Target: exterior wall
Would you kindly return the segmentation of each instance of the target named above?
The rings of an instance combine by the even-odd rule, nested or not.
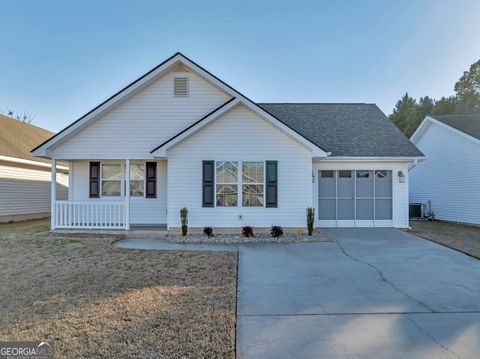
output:
[[[0,162],[0,222],[4,222],[12,220],[23,220],[49,216],[51,207],[50,196],[50,187],[51,173],[49,168],[18,164],[7,162]],[[57,176],[57,198],[62,199],[67,199],[68,183],[68,175],[58,171]]]
[[[180,227],[180,209],[185,206],[189,210],[188,221],[190,227],[239,227],[248,225],[256,227],[268,227],[272,225],[280,225],[286,227],[306,227],[306,207],[311,206],[312,195],[311,178],[312,163],[310,151],[291,139],[256,115],[242,106],[238,106],[220,118],[169,150],[168,171],[168,227]],[[278,208],[248,207],[225,207],[203,208],[202,203],[202,160],[231,161],[255,161],[278,160]],[[244,219],[238,219],[241,214]]]
[[[130,196],[130,224],[166,224],[167,196],[167,163],[164,159],[157,162],[157,198],[134,197]],[[89,198],[89,161],[70,161],[71,185],[69,189],[69,200],[76,201],[90,201],[94,202],[103,201],[107,202],[120,201],[125,201],[125,197],[111,197]],[[101,163],[126,163],[123,161],[108,161],[106,160]],[[135,161],[130,162],[135,164]]]
[[[426,155],[427,160],[420,163],[410,171],[410,202],[427,203],[429,199],[437,219],[476,224],[480,224],[480,192],[479,188],[480,168],[480,145],[472,140],[436,124],[431,123],[415,145]]]
[[[53,151],[53,156],[59,159],[88,159],[92,158],[103,159],[142,159],[151,158],[150,151],[227,101],[231,97],[221,91],[202,78],[190,72],[170,72],[128,99],[63,143],[58,145]],[[175,76],[189,77],[189,97],[173,97],[173,80]]]
[[[408,173],[408,162],[396,162],[388,161],[382,162],[342,161],[335,162],[333,161],[317,161],[313,163],[313,169],[315,178],[312,187],[313,198],[312,200],[316,214],[316,223],[318,220],[318,170],[392,170],[392,187],[393,215],[393,223],[390,221],[377,221],[376,226],[393,226],[397,228],[404,228],[409,226],[408,211],[408,188],[409,184]],[[398,172],[403,171],[405,178],[404,183],[399,183]]]

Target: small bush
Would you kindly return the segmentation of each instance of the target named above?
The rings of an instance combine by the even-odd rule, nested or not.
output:
[[[284,234],[283,228],[280,226],[278,226],[272,225],[270,231],[271,236],[274,238],[278,238]]]
[[[203,231],[203,235],[204,234],[209,237],[213,237],[214,235],[213,236],[213,231],[212,227],[204,227]]]
[[[307,210],[307,223],[308,235],[312,237],[314,226],[315,211],[314,208],[308,207]]]
[[[242,236],[248,238],[254,237],[253,228],[249,226],[245,226],[243,227],[242,228]]]
[[[181,221],[182,235],[185,236],[187,235],[188,229],[188,211],[185,207],[180,210]]]

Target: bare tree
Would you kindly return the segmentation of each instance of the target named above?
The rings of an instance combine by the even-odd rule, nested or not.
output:
[[[24,111],[22,112],[13,110],[9,108],[8,108],[4,111],[0,111],[0,114],[3,114],[10,117],[26,123],[30,123],[35,119],[35,115],[32,115],[31,113]]]

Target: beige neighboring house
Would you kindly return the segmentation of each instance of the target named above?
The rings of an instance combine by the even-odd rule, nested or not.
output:
[[[33,157],[30,152],[34,148],[54,135],[54,133],[44,129],[0,114],[0,223],[40,218],[49,217],[51,205],[50,199],[51,161],[43,158]],[[68,165],[60,162],[57,166],[57,198],[68,199]]]

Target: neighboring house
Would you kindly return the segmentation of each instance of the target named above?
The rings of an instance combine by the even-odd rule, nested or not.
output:
[[[50,175],[51,167],[50,160],[33,157],[29,150],[51,137],[53,133],[41,128],[0,114],[0,223],[5,222],[47,217],[50,215],[51,204],[50,195]],[[67,198],[68,176],[68,167],[57,166],[58,175],[57,198]]]
[[[456,115],[432,116],[426,117],[413,135],[411,139],[428,159],[410,171],[411,184],[410,189],[410,203],[422,203],[428,206],[429,200],[436,219],[475,224],[480,224],[480,115]]]
[[[172,230],[178,230],[181,225],[179,211],[185,206],[188,210],[188,225],[199,230],[205,226],[235,230],[247,225],[262,228],[278,225],[294,230],[304,230],[306,223],[306,207],[314,207],[316,211],[316,225],[324,227],[345,226],[375,226],[408,227],[408,166],[423,157],[422,153],[398,130],[374,104],[257,104],[181,54],[177,53],[92,110],[52,138],[32,151],[35,156],[69,161],[71,179],[68,201],[56,201],[52,228],[116,228],[129,229],[131,225],[165,225]]]

